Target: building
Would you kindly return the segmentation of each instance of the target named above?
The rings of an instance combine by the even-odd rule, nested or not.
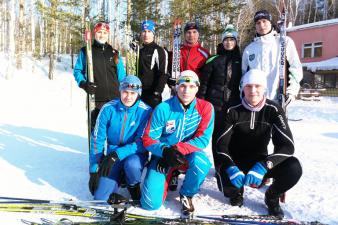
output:
[[[301,61],[303,66],[304,74],[304,78],[302,83],[306,83],[313,88],[323,88],[334,89],[338,88],[338,22],[338,18],[329,20],[306,24],[292,27],[287,29],[287,35],[291,37],[294,41]]]

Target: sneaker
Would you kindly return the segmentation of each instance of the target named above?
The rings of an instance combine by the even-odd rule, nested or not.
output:
[[[194,206],[192,202],[192,197],[185,196],[180,194],[180,201],[182,205],[182,207],[181,211],[183,216],[188,217],[192,217],[194,210]]]
[[[172,176],[171,177],[168,185],[168,189],[171,191],[176,191],[178,186],[178,180],[179,172],[180,171],[176,170],[172,172]]]
[[[270,187],[266,192],[265,195],[265,204],[267,205],[268,209],[268,214],[275,217],[279,219],[281,219],[284,217],[284,213],[281,207],[280,206],[279,201],[280,195],[275,193]]]
[[[236,195],[230,198],[230,202],[231,206],[236,206],[241,207],[243,204],[243,192],[238,192]]]

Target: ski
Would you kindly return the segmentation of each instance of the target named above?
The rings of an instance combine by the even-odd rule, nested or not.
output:
[[[90,27],[90,22],[89,18],[87,18],[85,24],[85,33],[84,38],[85,36],[86,49],[86,53],[87,77],[87,81],[93,83],[94,81],[93,69],[92,50],[92,35]],[[88,94],[87,99],[87,103],[88,111],[87,109],[88,125],[88,148],[90,152],[91,142],[91,133],[92,127],[91,114],[92,112],[95,108],[95,95],[93,94]]]
[[[280,18],[278,22],[278,23],[280,30],[280,57],[279,74],[279,78],[278,97],[278,101],[281,106],[284,110],[286,112],[285,98],[286,94],[287,83],[286,74],[286,25],[287,9],[285,8],[285,4],[283,0],[281,0],[280,3]]]
[[[172,71],[171,78],[175,80],[179,77],[180,73],[180,53],[181,43],[182,25],[182,21],[181,19],[177,19],[174,21],[173,28],[173,40],[172,67]]]
[[[139,70],[138,66],[139,62],[139,55],[140,49],[139,42],[135,39],[133,39],[129,44],[129,49],[127,52],[127,67],[126,65],[127,70],[127,74],[131,74],[134,75],[139,76]]]

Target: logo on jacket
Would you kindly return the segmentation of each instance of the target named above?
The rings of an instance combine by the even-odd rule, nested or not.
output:
[[[130,127],[135,125],[135,121],[132,121],[130,125]]]
[[[250,56],[249,54],[249,61],[253,61],[255,58],[255,54],[251,54]]]
[[[166,127],[166,132],[169,133],[173,133],[175,130],[175,126],[176,128],[175,124],[175,120],[169,120],[168,122],[167,120]]]

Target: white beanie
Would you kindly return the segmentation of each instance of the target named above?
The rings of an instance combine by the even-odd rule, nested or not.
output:
[[[243,91],[244,87],[249,84],[257,84],[261,85],[266,88],[267,86],[267,75],[265,72],[258,69],[252,69],[250,70],[244,74],[241,80],[241,84],[240,85],[241,91]]]
[[[184,70],[186,71],[182,71],[176,81],[176,85],[178,86],[184,83],[194,83],[198,86],[200,86],[200,83],[198,75],[193,71],[191,70]]]

